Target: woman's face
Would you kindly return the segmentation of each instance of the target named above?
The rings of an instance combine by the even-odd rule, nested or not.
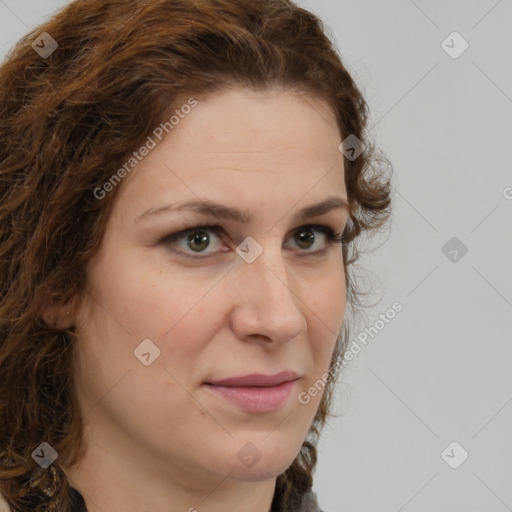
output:
[[[328,369],[335,343],[343,321],[346,298],[345,278],[340,244],[332,243],[319,225],[341,234],[349,214],[340,204],[347,199],[342,153],[337,149],[341,139],[331,110],[319,100],[305,99],[289,92],[231,89],[202,100],[174,126],[168,137],[157,143],[122,182],[100,249],[88,266],[89,287],[76,319],[77,332],[75,385],[84,421],[86,443],[124,465],[134,465],[184,481],[229,478],[248,481],[266,480],[282,473],[296,457],[319,405],[322,393],[307,393]],[[224,382],[218,381],[256,374],[274,376],[288,371],[274,381],[255,380]],[[194,235],[183,234],[172,239],[168,235],[199,225],[219,228],[202,228]],[[330,200],[330,207],[303,213],[303,209]],[[207,212],[210,202],[218,207]]]

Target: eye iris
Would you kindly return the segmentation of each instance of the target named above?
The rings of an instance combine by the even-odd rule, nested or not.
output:
[[[308,248],[314,243],[315,237],[312,230],[302,230],[298,235],[298,242],[300,246],[304,248]],[[306,243],[306,247],[303,247],[301,244],[305,241]],[[308,241],[311,241],[311,244],[307,245]],[[304,235],[304,234],[309,234],[305,236]]]
[[[195,248],[199,251],[203,250],[207,248],[209,244],[209,239],[207,235],[202,232],[198,232],[191,234],[188,238],[188,240],[190,248],[194,250],[194,247],[192,247],[191,243],[194,244],[196,243],[202,246]]]

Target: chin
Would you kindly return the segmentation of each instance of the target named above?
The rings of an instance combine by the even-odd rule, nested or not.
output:
[[[226,474],[230,473],[230,478],[237,480],[251,482],[257,482],[264,481],[275,478],[284,472],[293,462],[301,447],[301,443],[291,445],[289,440],[276,438],[280,443],[260,442],[256,441],[252,442],[239,443],[235,451],[236,457],[224,458],[224,463],[222,464],[221,473]],[[228,448],[224,454],[231,450]]]
[[[252,467],[250,468],[243,468],[239,466],[232,469],[232,473],[230,474],[230,478],[236,480],[248,482],[260,482],[275,478],[286,471],[293,461],[293,458],[291,462],[288,458],[286,461],[273,461],[265,463],[261,460]]]

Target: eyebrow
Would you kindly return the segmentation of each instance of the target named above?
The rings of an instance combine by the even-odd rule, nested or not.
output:
[[[231,220],[245,225],[251,221],[251,216],[247,211],[243,211],[208,200],[191,200],[186,202],[149,209],[136,218],[134,222],[138,222],[144,218],[171,211],[176,211],[180,212],[184,211],[213,216],[220,219]],[[349,205],[346,199],[335,196],[330,196],[319,203],[306,206],[297,212],[294,216],[294,220],[299,221],[309,218],[323,215],[334,209],[343,209],[349,212]]]

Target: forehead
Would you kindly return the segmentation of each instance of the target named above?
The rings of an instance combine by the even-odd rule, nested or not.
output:
[[[254,91],[246,89],[229,89],[214,94],[204,99],[199,99],[197,107],[177,126],[166,140],[169,148],[185,152],[218,154],[220,158],[223,154],[244,159],[244,153],[261,153],[262,155],[294,157],[299,160],[303,154],[311,158],[326,151],[328,146],[335,140],[340,138],[332,110],[326,103],[320,100],[284,90]]]
[[[217,93],[203,100],[199,98],[197,106],[188,114],[181,117],[178,125],[152,149],[150,153],[138,164],[134,173],[124,179],[121,201],[129,201],[140,216],[142,208],[152,208],[177,200],[207,198],[223,201],[228,198],[244,203],[252,202],[267,206],[273,201],[296,201],[310,193],[309,199],[323,199],[327,192],[335,192],[345,196],[343,158],[338,148],[341,139],[334,115],[328,105],[320,100],[285,91],[271,91],[259,92],[242,89],[235,89]]]

